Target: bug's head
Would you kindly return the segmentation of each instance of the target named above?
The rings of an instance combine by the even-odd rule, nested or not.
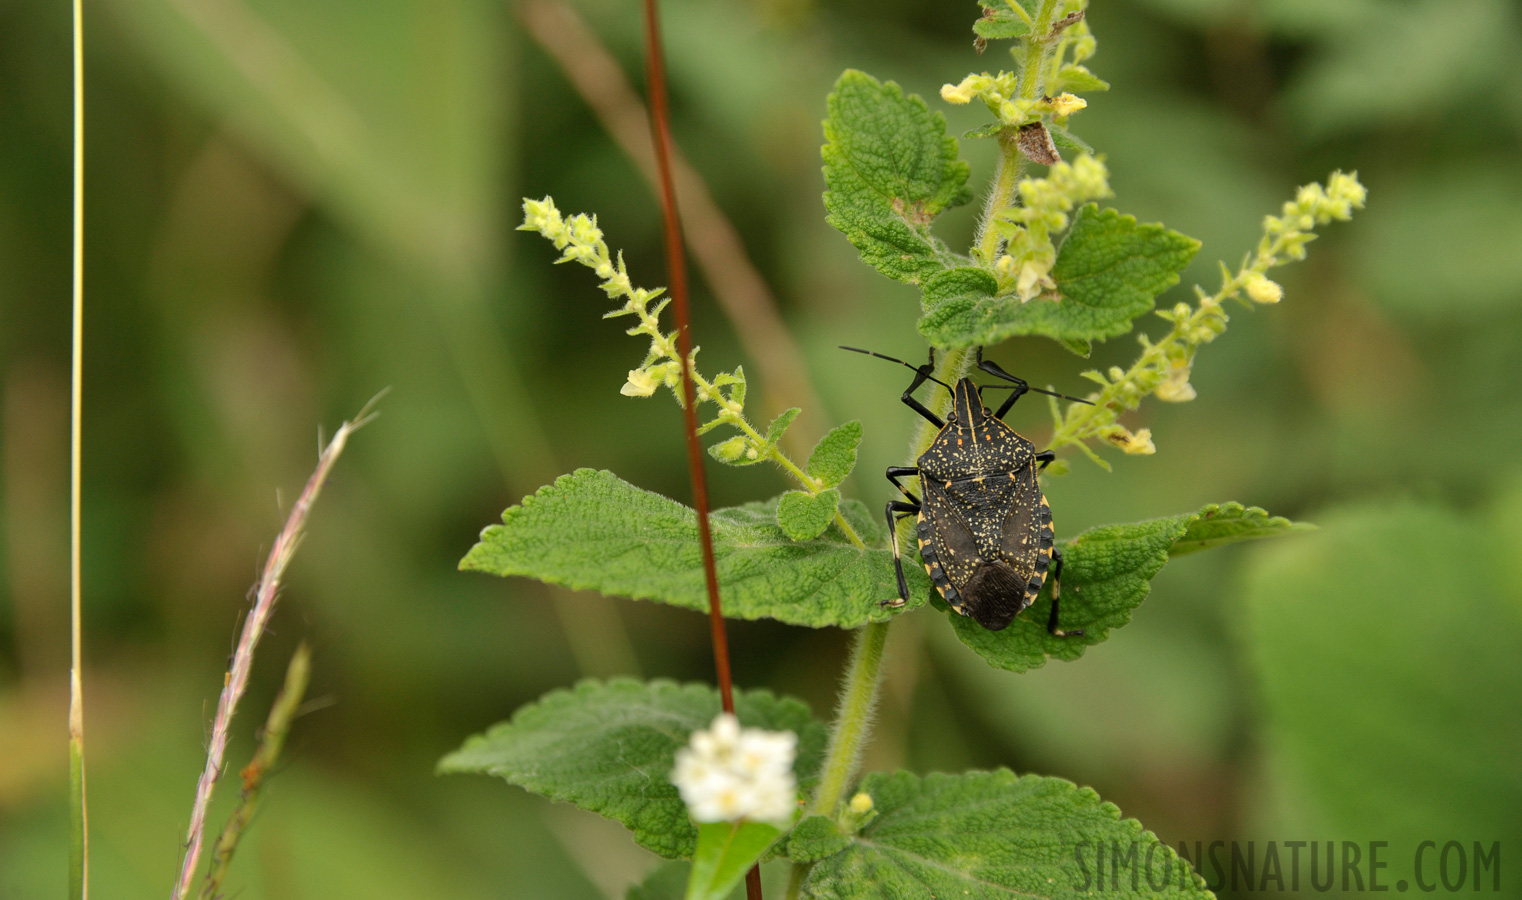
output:
[[[979,388],[969,377],[963,377],[956,384],[952,393],[953,406],[950,421],[960,428],[971,428],[980,424],[992,414],[982,403]]]

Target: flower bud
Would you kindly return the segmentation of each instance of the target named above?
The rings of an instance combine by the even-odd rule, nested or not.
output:
[[[629,370],[627,383],[619,390],[624,396],[639,397],[651,396],[659,385],[660,380],[644,369]]]
[[[1246,281],[1245,289],[1249,298],[1258,304],[1274,304],[1280,302],[1283,296],[1283,289],[1279,284],[1258,273],[1253,273]]]
[[[1103,432],[1103,437],[1127,454],[1136,455],[1151,455],[1157,451],[1152,441],[1149,427],[1141,429],[1134,434],[1122,426],[1115,425],[1108,428]]]
[[[1056,117],[1066,117],[1086,107],[1087,101],[1070,93],[1065,92],[1055,97],[1049,99],[1048,104]]]

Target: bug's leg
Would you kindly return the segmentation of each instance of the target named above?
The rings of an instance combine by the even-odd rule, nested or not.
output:
[[[897,522],[902,519],[919,513],[921,508],[919,502],[888,501],[885,508],[885,518],[887,522],[893,554],[899,596],[894,599],[883,601],[882,606],[897,608],[907,604],[909,597],[909,593],[903,570],[897,533]]]
[[[917,368],[915,376],[909,387],[901,394],[901,401],[930,422],[938,428],[944,427],[944,421],[912,396],[913,392],[930,377],[933,371],[933,349],[930,363]]]
[[[902,477],[919,477],[919,467],[901,466],[889,466],[886,471],[886,477],[909,501],[917,506],[920,502],[918,498],[903,486],[898,479]]]
[[[996,417],[1002,418],[1020,397],[1024,395],[1029,389],[1028,383],[1024,380],[1008,373],[991,360],[982,360],[980,347],[978,357],[977,368],[987,373],[1011,383],[1013,387],[1010,394],[995,413]]]
[[[1054,451],[1050,450],[1045,450],[1037,453],[1034,458],[1039,465],[1038,471],[1042,471],[1056,459]]]
[[[1052,604],[1047,629],[1052,635],[1063,638],[1080,636],[1084,634],[1083,629],[1076,629],[1065,631],[1058,627],[1060,590],[1060,577],[1063,566],[1063,559],[1061,551],[1053,547],[1053,563],[1050,576],[1052,587]]]

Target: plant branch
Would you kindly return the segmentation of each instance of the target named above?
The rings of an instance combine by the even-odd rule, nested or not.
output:
[[[344,449],[351,434],[374,418],[370,410],[378,396],[364,407],[354,421],[343,423],[321,454],[317,466],[298,498],[271,550],[256,588],[253,606],[245,618],[231,666],[226,676],[214,720],[206,764],[198,781],[187,838],[187,847],[172,897],[176,900],[187,898],[203,845],[206,814],[216,782],[222,775],[231,719],[246,689],[255,651],[276,605],[281,578],[302,539],[308,515],[332,467]]]
[[[258,747],[251,761],[240,773],[243,787],[240,801],[225,826],[214,848],[211,865],[199,893],[199,900],[214,900],[225,879],[238,844],[259,806],[266,777],[276,764],[292,722],[299,711],[309,682],[311,655],[310,646],[303,642],[297,648],[288,666],[285,681],[271,708]]]

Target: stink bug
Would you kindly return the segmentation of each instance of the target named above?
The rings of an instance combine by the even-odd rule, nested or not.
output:
[[[1039,451],[1001,419],[1026,392],[1053,393],[1034,388],[977,354],[977,368],[1009,384],[979,386],[965,376],[952,387],[932,377],[934,350],[927,364],[919,366],[859,348],[841,347],[905,365],[916,373],[901,401],[940,429],[930,447],[910,466],[890,466],[885,477],[908,499],[888,501],[885,511],[893,549],[899,596],[884,605],[901,606],[909,600],[896,529],[898,520],[916,515],[919,551],[935,589],[954,610],[992,631],[1002,630],[1034,602],[1049,574],[1052,581],[1052,606],[1046,630],[1058,637],[1082,635],[1082,630],[1064,631],[1058,627],[1059,590],[1062,556],[1054,544],[1051,511],[1036,477],[1055,457],[1051,451]],[[914,391],[928,379],[952,392],[951,416],[945,422],[912,396]],[[1012,390],[995,412],[982,403],[981,391],[996,388]],[[898,479],[918,476],[924,501],[909,491]],[[1090,402],[1055,394],[1079,402]]]

